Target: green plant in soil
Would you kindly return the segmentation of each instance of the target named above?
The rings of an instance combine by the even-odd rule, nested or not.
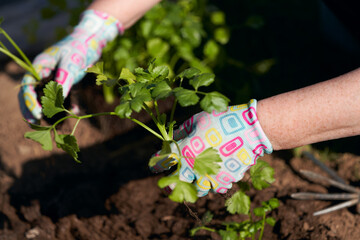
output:
[[[248,219],[242,222],[223,222],[223,228],[218,229],[207,226],[212,219],[213,215],[206,213],[203,218],[201,226],[196,227],[191,230],[190,233],[193,237],[199,230],[204,230],[217,233],[221,236],[223,240],[232,240],[254,239],[258,237],[257,239],[262,239],[264,231],[265,224],[269,224],[271,227],[275,225],[276,221],[273,217],[267,216],[271,211],[279,207],[279,202],[277,198],[271,198],[270,200],[261,202],[261,206],[251,209],[251,199],[246,193],[250,188],[251,186],[257,190],[261,190],[268,187],[275,181],[274,176],[274,170],[266,161],[259,160],[256,165],[250,168],[250,177],[248,181],[238,182],[239,190],[226,200],[227,211],[231,214],[244,214],[248,215]]]
[[[113,74],[106,73],[103,63],[100,62],[89,68],[87,72],[96,74],[96,84],[108,87],[116,87],[121,95],[119,105],[111,112],[96,113],[79,116],[65,108],[62,86],[51,80],[43,90],[44,94],[41,98],[42,111],[46,117],[51,118],[60,113],[68,114],[49,126],[44,126],[28,123],[34,131],[25,133],[25,137],[40,143],[44,150],[53,150],[53,141],[57,147],[63,150],[73,157],[76,162],[80,162],[78,158],[79,147],[75,135],[76,129],[81,120],[103,115],[110,115],[129,119],[147,130],[162,141],[162,148],[159,156],[152,157],[149,162],[150,167],[155,165],[157,161],[175,154],[178,159],[182,156],[177,142],[173,140],[173,131],[176,126],[174,115],[177,104],[184,108],[198,104],[205,111],[210,112],[214,110],[223,111],[228,107],[229,99],[217,91],[205,92],[201,90],[215,81],[215,75],[211,73],[202,73],[196,68],[187,68],[174,77],[167,65],[156,66],[151,61],[147,69],[139,67],[131,71],[124,67],[116,79]],[[263,234],[265,223],[275,225],[275,220],[265,215],[279,205],[276,198],[262,203],[261,207],[255,208],[250,214],[250,198],[244,193],[251,187],[247,181],[238,183],[241,189],[226,201],[227,210],[232,214],[248,214],[249,220],[239,223],[225,223],[226,228],[219,230],[206,227],[205,224],[211,219],[211,215],[206,216],[202,226],[192,230],[193,235],[200,229],[217,232],[225,239],[244,239],[248,237],[255,238],[256,232],[260,230],[260,240]],[[196,189],[192,183],[182,182],[176,175],[160,178],[158,184],[161,188],[175,183],[175,187],[168,197],[177,202],[194,202],[198,199]],[[216,174],[219,168],[220,157],[215,149],[208,148],[196,157],[194,168],[198,175]],[[251,182],[254,188],[260,190],[270,185],[274,180],[273,176],[274,171],[266,162],[258,161],[258,163],[250,169]],[[0,27],[0,32],[16,50],[21,57],[14,55],[0,40],[0,51],[8,56],[40,81],[40,79],[31,62],[6,32]],[[144,123],[131,116],[133,112],[140,112],[141,110],[146,111],[155,123],[156,129],[152,129]],[[157,101],[174,97],[173,107],[169,115],[159,112]],[[77,120],[71,132],[67,134],[58,133],[58,125],[70,117]],[[178,152],[172,153],[169,146],[173,143],[177,146]],[[256,221],[252,218],[252,214],[262,218]],[[177,167],[181,168],[181,163],[177,163]]]
[[[173,78],[169,78],[170,69],[166,66],[155,66],[152,61],[147,69],[139,67],[132,72],[124,67],[116,79],[104,72],[103,63],[99,62],[86,71],[96,74],[96,84],[112,87],[117,87],[121,96],[119,105],[111,112],[98,113],[79,116],[68,110],[63,106],[64,100],[62,92],[62,86],[53,81],[49,82],[44,89],[44,95],[41,100],[43,114],[50,119],[59,113],[66,112],[66,116],[59,119],[52,126],[42,126],[33,124],[29,124],[34,131],[25,133],[25,137],[40,143],[45,150],[52,150],[53,142],[60,148],[69,154],[79,163],[78,155],[79,149],[75,135],[76,129],[81,120],[102,115],[111,115],[129,119],[147,130],[163,142],[160,155],[150,159],[149,165],[153,166],[160,160],[174,154],[180,159],[181,155],[180,149],[173,137],[173,131],[176,126],[174,115],[177,104],[183,107],[199,104],[203,110],[209,112],[226,110],[229,100],[223,95],[215,91],[205,93],[202,89],[213,83],[215,79],[215,75],[211,73],[201,73],[197,68],[188,68]],[[179,202],[195,202],[197,197],[194,185],[180,181],[177,175],[161,178],[158,186],[163,187],[176,183],[176,187],[169,196],[172,200]],[[215,149],[209,148],[195,158],[194,170],[201,175],[217,173],[219,167],[220,157]],[[58,124],[72,117],[77,120],[70,134],[59,134],[57,128]],[[132,117],[132,112],[139,112],[143,110],[150,115],[156,127],[153,129],[137,119]],[[174,97],[173,107],[168,115],[159,111],[158,101]],[[169,144],[176,144],[178,152],[171,152]],[[176,166],[180,168],[181,162]]]

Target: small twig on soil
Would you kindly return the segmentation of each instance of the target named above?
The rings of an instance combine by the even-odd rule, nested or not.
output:
[[[184,204],[187,208],[191,216],[195,218],[196,222],[201,225],[202,223],[202,222],[198,216],[197,213],[194,212],[188,205],[184,200]]]

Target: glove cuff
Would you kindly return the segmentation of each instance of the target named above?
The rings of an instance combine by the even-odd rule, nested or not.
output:
[[[81,19],[78,25],[74,28],[74,33],[78,32],[83,34],[84,30],[90,36],[89,39],[95,36],[100,40],[105,40],[103,41],[109,42],[116,38],[120,33],[120,35],[124,33],[124,27],[117,19],[106,13],[91,9],[84,11],[81,16]]]
[[[256,139],[256,141],[252,140],[247,142],[251,145],[251,150],[252,148],[255,155],[262,156],[264,151],[266,154],[270,154],[273,152],[273,148],[271,143],[266,135],[263,130],[257,117],[257,100],[255,99],[251,99],[248,104],[248,110],[243,112],[243,117],[246,122],[251,126],[253,126],[256,131],[249,132],[249,136],[251,136],[251,138]]]

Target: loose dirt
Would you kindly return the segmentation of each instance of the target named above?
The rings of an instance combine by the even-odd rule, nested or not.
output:
[[[23,138],[23,134],[30,129],[23,121],[18,107],[16,87],[19,83],[21,72],[11,63],[0,73],[1,88],[0,94],[0,240],[32,239],[41,240],[61,240],[82,239],[86,240],[123,239],[139,240],[144,239],[220,239],[217,234],[199,231],[194,238],[189,237],[189,230],[198,225],[197,217],[201,218],[206,211],[211,211],[215,218],[209,223],[209,227],[220,228],[222,222],[244,220],[245,216],[227,214],[223,204],[229,195],[210,194],[202,198],[195,204],[180,204],[170,201],[162,190],[157,187],[157,180],[162,176],[152,174],[147,167],[147,160],[159,147],[158,141],[140,128],[134,128],[131,123],[113,119],[81,122],[76,132],[81,150],[80,156],[81,164],[76,163],[68,156],[57,150],[50,152],[43,151],[39,145]],[[357,208],[353,207],[317,217],[311,215],[316,211],[338,203],[327,201],[303,201],[291,199],[290,194],[298,192],[342,192],[334,188],[327,188],[309,181],[299,174],[300,169],[305,169],[326,175],[307,158],[294,157],[290,151],[274,153],[263,158],[275,169],[276,181],[271,187],[262,191],[250,191],[253,207],[259,206],[262,202],[276,196],[280,201],[280,207],[270,214],[278,220],[274,228],[266,226],[263,239],[358,239],[360,235],[360,217],[357,213]],[[360,157],[349,153],[332,155],[332,160],[325,163],[331,167],[347,182],[355,186],[360,186]],[[74,95],[83,110],[92,111],[97,109],[84,108],[84,104],[95,101],[94,105],[105,106],[89,93],[89,84],[74,89]],[[61,131],[68,131],[75,122],[69,121],[61,126]]]

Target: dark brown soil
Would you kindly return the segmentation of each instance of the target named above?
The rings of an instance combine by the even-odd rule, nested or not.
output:
[[[17,90],[13,88],[19,83],[19,77],[10,76],[12,65],[8,65],[7,71],[0,74],[1,87],[0,94],[0,240],[32,239],[43,240],[48,239],[55,240],[88,239],[93,240],[116,239],[221,239],[217,234],[201,231],[193,238],[189,237],[189,230],[199,224],[197,218],[201,218],[206,211],[211,211],[215,218],[209,223],[209,227],[220,228],[222,222],[245,220],[245,216],[231,215],[225,211],[224,202],[229,195],[210,194],[202,198],[195,204],[184,205],[170,201],[162,190],[157,187],[157,181],[162,175],[152,175],[147,168],[147,160],[159,147],[158,141],[140,128],[131,129],[131,124],[120,122],[116,119],[104,128],[102,122],[95,124],[88,121],[81,122],[76,133],[81,149],[80,159],[83,163],[77,164],[68,156],[57,150],[50,152],[43,151],[39,145],[23,138],[24,132],[30,130],[22,120],[17,104]],[[280,207],[270,214],[278,220],[274,228],[266,226],[263,239],[360,239],[360,217],[355,206],[317,217],[311,216],[314,212],[338,203],[327,201],[303,201],[291,199],[290,194],[302,191],[311,192],[340,192],[334,188],[326,188],[308,181],[299,174],[299,169],[306,169],[326,175],[308,159],[294,157],[290,152],[278,152],[264,158],[276,171],[276,181],[271,187],[262,191],[250,191],[254,208],[262,202],[276,196],[280,201]],[[355,186],[359,186],[360,157],[349,153],[335,155],[332,160],[325,163],[330,166],[345,180]],[[70,121],[61,126],[63,131],[69,130],[74,122]]]

